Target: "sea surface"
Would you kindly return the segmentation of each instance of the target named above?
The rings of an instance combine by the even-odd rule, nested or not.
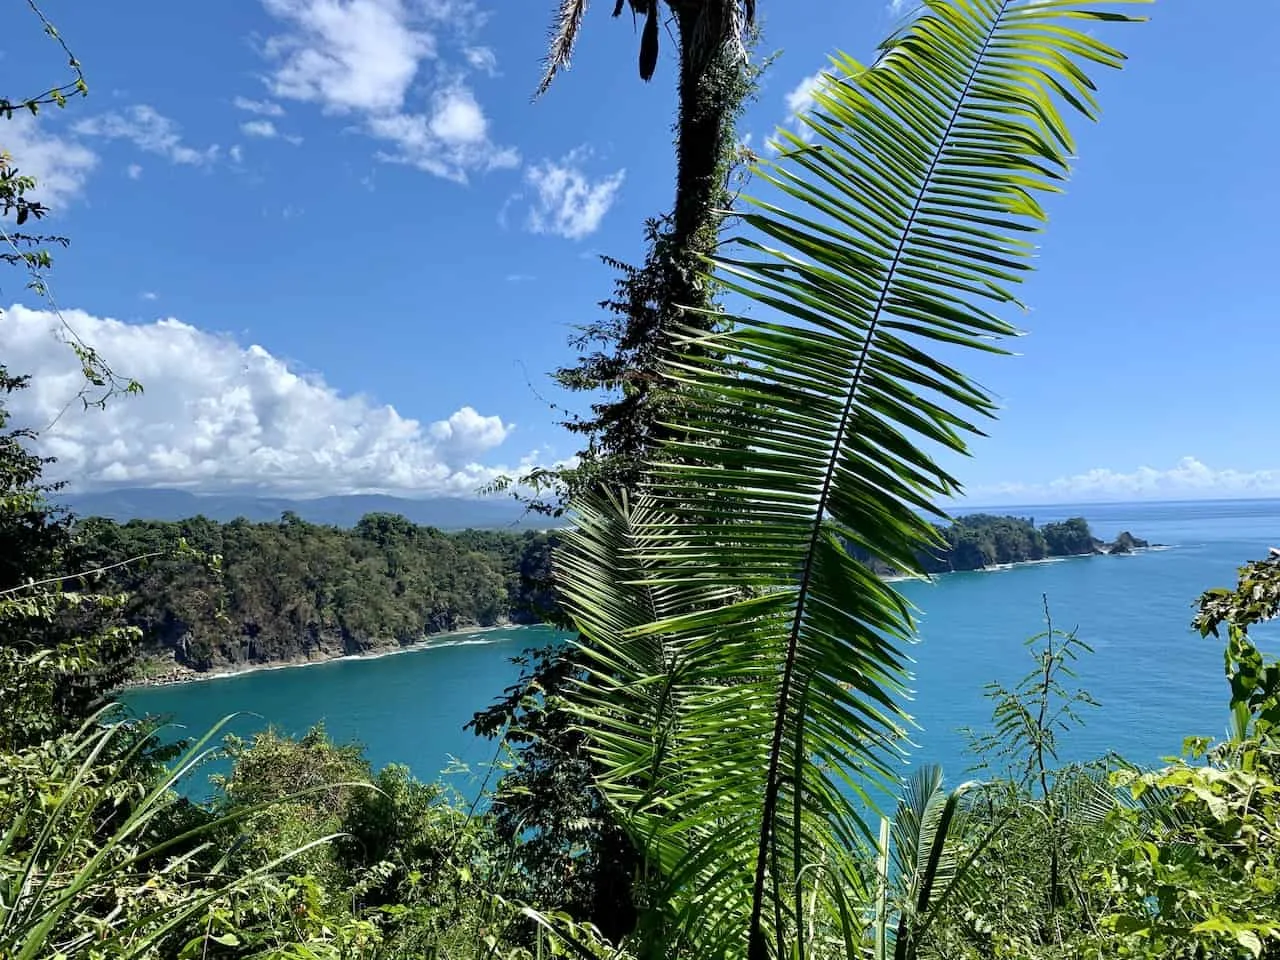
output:
[[[1034,666],[1023,642],[1044,629],[1044,597],[1058,629],[1073,630],[1094,649],[1076,664],[1076,684],[1087,689],[1100,706],[1083,708],[1086,724],[1060,738],[1062,758],[1084,760],[1113,750],[1136,762],[1153,763],[1178,753],[1186,735],[1220,736],[1225,731],[1227,694],[1220,641],[1200,638],[1190,627],[1195,598],[1207,587],[1234,585],[1236,567],[1280,544],[1280,500],[1001,507],[990,512],[1034,518],[1036,524],[1084,515],[1097,536],[1109,541],[1123,531],[1165,546],[1127,556],[1078,558],[941,576],[929,583],[903,582],[896,586],[919,610],[919,643],[910,650],[915,662],[911,711],[916,723],[914,759],[942,763],[951,781],[960,778],[971,763],[962,728],[985,728],[992,708],[982,691],[991,680],[1012,685]],[[509,658],[557,637],[548,627],[531,627],[456,636],[403,654],[254,672],[182,685],[130,690],[123,699],[134,712],[170,717],[184,735],[198,735],[226,715],[242,713],[228,728],[243,736],[269,725],[298,736],[320,721],[335,740],[362,742],[375,768],[393,762],[407,764],[419,779],[433,779],[451,767],[450,779],[465,793],[477,792],[495,755],[495,744],[462,730],[475,711],[493,701],[519,674]],[[1262,646],[1277,651],[1277,630],[1258,633]],[[187,787],[192,796],[206,795],[211,788]]]

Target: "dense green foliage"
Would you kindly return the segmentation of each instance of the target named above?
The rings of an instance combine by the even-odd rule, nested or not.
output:
[[[76,575],[84,570],[75,560],[69,519],[47,501],[59,486],[41,480],[46,461],[26,449],[33,433],[24,429],[9,429],[5,398],[14,391],[27,388],[27,378],[12,376],[0,365],[0,747],[18,749],[74,729],[102,703],[102,697],[124,677],[136,635],[118,619],[125,598],[99,589],[94,577]]]
[[[714,251],[750,154],[738,141],[737,120],[754,91],[760,68],[747,62],[755,0],[666,0],[677,50],[678,73],[675,140],[676,190],[670,212],[644,221],[644,260],[637,265],[604,255],[601,260],[617,274],[612,295],[598,304],[598,316],[578,327],[571,343],[579,356],[554,372],[555,383],[573,393],[592,397],[587,413],[568,411],[560,424],[584,442],[572,467],[531,471],[515,492],[535,512],[561,516],[574,495],[601,485],[629,490],[637,484],[680,407],[680,392],[661,374],[663,363],[679,336],[694,328],[709,331],[721,325],[718,285],[702,270],[704,259]],[[583,662],[574,646],[527,652],[520,682],[476,717],[476,731],[492,736],[504,734],[520,748],[496,790],[497,827],[522,867],[514,882],[539,903],[574,911],[609,932],[629,930],[634,921],[638,851],[595,783],[601,771],[576,720],[563,709],[564,687],[583,673]],[[561,0],[554,21],[541,94],[572,55],[587,8],[587,0]],[[631,10],[646,22],[640,50],[641,74],[647,80],[657,63],[659,0],[631,0]],[[509,477],[496,486],[511,488]]]
[[[1089,552],[1095,542],[1086,522],[1081,517],[1062,522],[1046,524],[1041,530],[1046,546],[1052,555],[1065,556]]]
[[[1071,142],[1058,107],[1095,110],[1086,68],[1122,59],[1091,33],[1097,21],[1126,19],[1062,1],[931,0],[867,68],[841,58],[840,77],[819,84],[812,145],[798,136],[766,176],[795,207],[751,206],[741,256],[722,255],[716,276],[772,315],[723,317],[649,358],[673,421],[636,441],[649,469],[623,489],[582,498],[554,568],[582,640],[571,657],[552,649],[529,656],[527,677],[475,723],[521,750],[493,796],[471,805],[393,765],[375,773],[356,745],[333,744],[320,728],[297,740],[269,732],[220,746],[231,768],[208,807],[179,800],[177,778],[200,774],[217,730],[176,759],[156,750],[151,727],[94,707],[138,633],[200,665],[417,641],[431,630],[499,620],[546,596],[550,537],[469,532],[450,537],[387,515],[369,515],[351,532],[284,519],[279,523],[69,524],[49,506],[28,432],[0,439],[0,960],[178,960],[612,957],[651,960],[888,960],[1272,960],[1280,955],[1280,665],[1255,646],[1250,630],[1280,613],[1280,558],[1246,565],[1235,588],[1204,593],[1195,626],[1223,642],[1231,731],[1223,743],[1188,742],[1184,758],[1144,771],[1113,757],[1063,766],[1058,746],[1093,700],[1073,685],[1071,666],[1089,647],[1051,625],[1029,643],[1033,667],[1020,684],[989,687],[993,725],[973,738],[982,779],[953,786],[926,764],[903,784],[889,763],[902,751],[901,693],[911,614],[877,571],[927,572],[1099,550],[1082,520],[1043,527],[1003,517],[966,517],[944,531],[920,516],[956,487],[924,442],[958,451],[992,401],[932,352],[936,343],[979,350],[1013,329],[1000,318],[1042,212],[1033,196],[1064,176]],[[672,0],[683,67],[723,55],[736,0]],[[658,0],[634,0],[644,18],[642,73],[656,48]],[[868,822],[868,789],[901,791],[889,817]],[[580,18],[585,3],[565,0],[561,16]],[[686,274],[689,290],[714,278]]]
[[[241,899],[214,917],[214,928],[234,936],[236,949],[218,953],[234,957],[286,950],[290,941],[322,940],[339,956],[479,956],[487,951],[486,936],[515,943],[514,929],[521,923],[516,911],[491,895],[503,867],[486,851],[484,822],[442,788],[416,782],[403,767],[390,766],[375,774],[356,746],[334,745],[319,727],[297,741],[267,731],[248,742],[232,738],[225,748],[234,765],[231,775],[219,779],[225,789],[214,811],[229,816],[259,805],[263,810],[237,824],[228,840],[243,839],[231,861],[240,873],[270,862],[320,836],[331,835],[336,839],[290,861],[290,876],[278,883],[279,909],[259,897]]]
[[[432,633],[468,627],[539,620],[548,603],[546,581],[553,535],[536,532],[466,531],[448,534],[386,514],[369,514],[352,530],[308,524],[287,513],[278,524],[218,523],[200,517],[178,523],[133,521],[123,525],[99,519],[81,521],[75,528],[77,562],[86,567],[110,567],[136,557],[151,557],[145,562],[116,566],[107,576],[112,588],[128,594],[127,618],[142,631],[142,651],[199,670],[235,664],[342,655],[421,641]]]

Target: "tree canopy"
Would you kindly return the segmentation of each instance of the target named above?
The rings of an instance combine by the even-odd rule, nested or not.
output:
[[[76,560],[85,567],[113,567],[106,579],[113,589],[130,595],[124,615],[141,630],[141,653],[200,670],[231,665],[351,654],[421,641],[431,634],[468,627],[539,621],[548,602],[546,576],[554,533],[465,530],[454,534],[415,525],[395,514],[368,514],[351,530],[307,523],[287,512],[278,523],[216,522],[200,517],[180,522],[80,520],[74,528]],[[145,555],[144,562],[123,563]]]

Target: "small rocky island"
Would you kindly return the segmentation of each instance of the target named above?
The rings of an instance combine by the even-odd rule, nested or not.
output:
[[[949,527],[937,527],[945,546],[918,556],[921,566],[929,574],[978,570],[994,566],[1059,558],[1109,554],[1124,555],[1150,547],[1150,543],[1125,531],[1110,543],[1095,537],[1085,518],[1074,518],[1037,527],[1033,519],[985,514],[972,514],[957,518]],[[897,572],[855,548],[852,553],[879,573],[889,576]]]

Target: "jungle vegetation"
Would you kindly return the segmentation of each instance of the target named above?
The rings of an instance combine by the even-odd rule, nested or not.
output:
[[[525,743],[490,803],[469,805],[393,766],[375,772],[354,747],[332,743],[321,728],[296,741],[267,731],[248,743],[211,733],[177,753],[159,746],[152,723],[111,707],[118,648],[138,641],[130,604],[51,505],[29,434],[0,422],[0,706],[0,957],[368,958],[381,957],[889,958],[1279,957],[1280,666],[1256,647],[1249,631],[1280,612],[1280,559],[1256,560],[1199,599],[1195,627],[1224,648],[1226,737],[1188,742],[1184,758],[1144,770],[1111,756],[1083,766],[1059,763],[1058,746],[1089,705],[1070,668],[1088,647],[1051,625],[1029,644],[1033,667],[1020,685],[991,688],[992,726],[975,739],[982,779],[955,784],[926,763],[902,783],[891,762],[904,750],[903,694],[912,612],[869,562],[919,575],[957,483],[937,462],[939,449],[962,452],[995,404],[962,370],[967,354],[1000,350],[1043,211],[1038,198],[1067,177],[1073,122],[1096,115],[1094,73],[1123,63],[1109,37],[1133,20],[1122,3],[1100,10],[1074,1],[931,0],[864,64],[836,55],[807,122],[810,137],[781,133],[786,149],[752,173],[771,198],[735,205],[737,232],[687,261],[709,290],[734,292],[708,325],[671,318],[647,376],[664,397],[662,417],[624,468],[571,475],[561,486],[571,524],[551,554],[558,607],[577,633],[572,649],[531,655],[530,676],[554,676],[552,685],[515,688],[478,727]],[[445,555],[474,571],[479,598],[450,594],[450,604],[511,602],[511,583],[481,563],[492,546],[375,520],[348,536],[285,521],[265,528],[199,531],[209,547],[240,537],[285,554],[291,535],[320,544],[383,577],[434,590],[411,572]],[[194,806],[173,789],[179,777],[200,775],[212,749],[233,761],[217,801]],[[16,161],[6,161],[6,214],[21,208]],[[635,1],[648,38],[660,4]],[[315,616],[335,616],[332,597],[317,595]],[[670,2],[675,14],[726,5]],[[240,589],[266,590],[246,568]]]

